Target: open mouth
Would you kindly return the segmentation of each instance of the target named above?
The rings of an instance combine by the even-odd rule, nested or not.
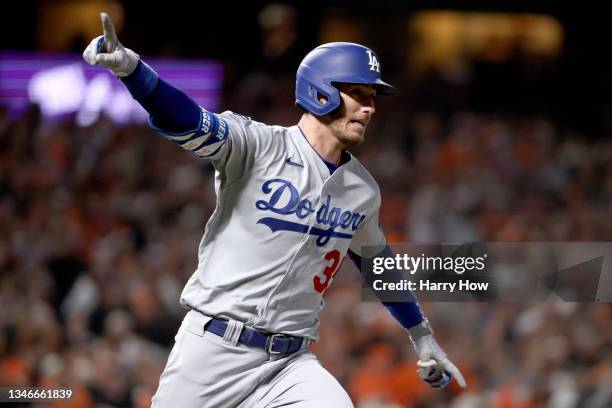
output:
[[[366,125],[365,121],[356,119],[354,120],[350,120],[348,124],[349,124],[349,127],[358,130],[365,130],[366,126]]]

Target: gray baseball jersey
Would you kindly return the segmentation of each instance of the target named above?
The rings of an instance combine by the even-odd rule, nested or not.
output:
[[[362,245],[385,245],[385,239],[379,227],[380,192],[376,182],[356,158],[346,153],[345,163],[332,173],[297,126],[290,127],[270,126],[231,112],[215,114],[203,110],[200,133],[173,134],[157,129],[160,133],[201,157],[210,157],[215,168],[216,208],[209,220],[199,246],[197,269],[186,284],[181,297],[181,304],[211,316],[242,321],[248,326],[271,332],[302,336],[317,340],[318,313],[324,305],[323,297],[349,248],[360,256]]]

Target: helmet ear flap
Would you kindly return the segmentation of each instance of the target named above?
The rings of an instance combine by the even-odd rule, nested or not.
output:
[[[305,109],[318,116],[322,116],[330,113],[341,105],[340,91],[332,85],[322,84],[322,86],[318,86],[304,77],[300,77],[296,82],[296,99],[295,104]]]

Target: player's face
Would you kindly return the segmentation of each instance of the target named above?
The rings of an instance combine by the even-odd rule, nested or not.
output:
[[[338,87],[342,102],[340,108],[329,115],[331,120],[328,124],[336,138],[342,143],[347,146],[360,143],[364,141],[366,128],[375,112],[374,99],[376,95],[376,90],[372,85],[350,84],[339,84]]]

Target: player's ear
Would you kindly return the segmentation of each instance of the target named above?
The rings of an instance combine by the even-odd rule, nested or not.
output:
[[[320,103],[325,104],[328,102],[328,98],[325,96],[318,92],[317,93],[317,98]]]

